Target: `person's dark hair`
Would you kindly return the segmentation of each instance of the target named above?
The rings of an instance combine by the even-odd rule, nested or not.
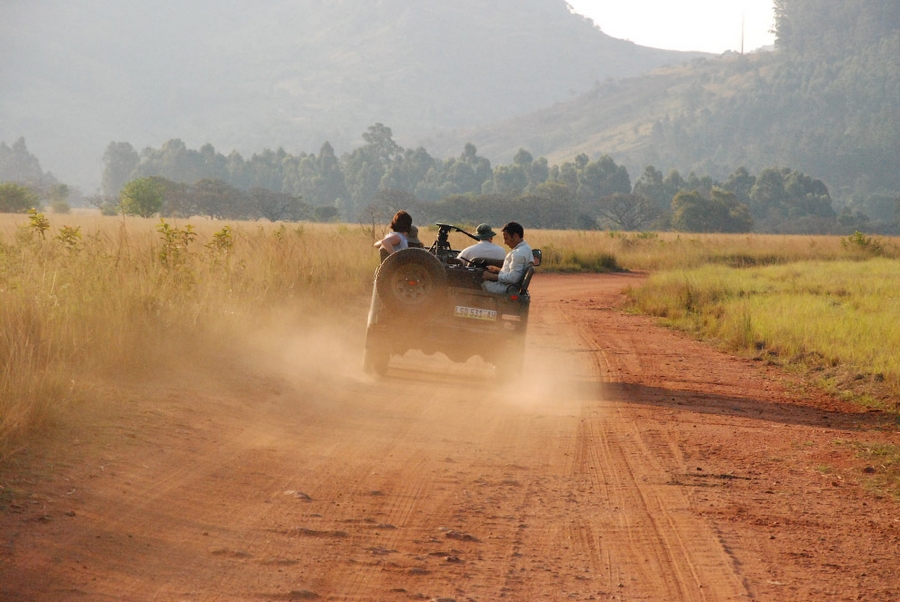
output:
[[[392,231],[407,233],[412,225],[412,217],[404,210],[399,210],[394,216],[391,222],[390,227]]]
[[[519,237],[524,238],[524,230],[522,226],[516,222],[512,221],[504,225],[501,231],[511,234],[517,234]]]

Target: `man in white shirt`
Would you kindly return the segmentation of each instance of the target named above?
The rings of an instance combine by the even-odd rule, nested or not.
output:
[[[511,249],[504,259],[503,267],[487,266],[482,275],[484,289],[489,292],[502,294],[506,292],[509,285],[521,282],[529,265],[533,264],[534,260],[532,249],[524,239],[524,229],[518,222],[509,222],[501,230],[505,244]]]
[[[501,261],[505,259],[506,253],[502,247],[492,242],[493,239],[496,235],[489,224],[483,223],[477,226],[475,237],[479,239],[479,242],[464,249],[458,254],[458,258],[466,261],[467,263],[476,258],[483,258]]]

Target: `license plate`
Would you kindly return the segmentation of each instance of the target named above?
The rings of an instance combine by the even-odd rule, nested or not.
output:
[[[459,317],[490,321],[495,321],[497,318],[497,311],[488,309],[468,307],[466,306],[455,306],[455,316]]]

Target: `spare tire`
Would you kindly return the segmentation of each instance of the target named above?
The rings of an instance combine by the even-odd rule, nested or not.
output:
[[[387,309],[414,314],[428,313],[439,307],[446,293],[446,277],[443,266],[437,258],[427,251],[415,248],[411,248],[396,252],[388,256],[379,268],[376,274],[375,286],[380,299]]]

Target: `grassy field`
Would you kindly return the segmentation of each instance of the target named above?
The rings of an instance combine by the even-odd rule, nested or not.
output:
[[[748,268],[737,268],[715,263],[655,272],[646,287],[630,292],[636,308],[642,312],[661,317],[669,324],[716,343],[730,351],[758,356],[812,373],[818,384],[880,409],[897,411],[900,389],[900,281],[896,277],[900,264],[890,243],[872,239],[867,242],[882,245],[876,252],[851,237],[838,240],[841,253]]]
[[[371,242],[383,233],[357,225],[192,221],[109,217],[87,214],[0,215],[0,458],[89,387],[92,379],[141,374],[166,361],[202,357],[205,351],[234,345],[235,333],[286,319],[300,329],[365,307],[378,257]],[[851,390],[846,383],[876,383],[894,395],[900,387],[900,326],[894,301],[900,292],[894,275],[899,267],[893,242],[865,238],[741,235],[630,234],[570,231],[525,231],[530,244],[544,249],[543,271],[584,271],[645,270],[654,273],[647,286],[631,292],[636,308],[736,350],[818,367],[821,381],[837,390]],[[467,245],[469,240],[458,234],[450,236],[454,249]],[[435,229],[421,228],[420,239],[433,241]],[[868,400],[889,407],[894,398]]]
[[[850,247],[839,237],[742,234],[738,235],[659,233],[627,233],[600,231],[526,231],[526,238],[532,246],[543,248],[547,268],[560,271],[606,271],[617,268],[656,272],[688,269],[708,265],[742,268],[816,260],[830,261],[845,258],[866,259],[871,253],[854,245]]]

